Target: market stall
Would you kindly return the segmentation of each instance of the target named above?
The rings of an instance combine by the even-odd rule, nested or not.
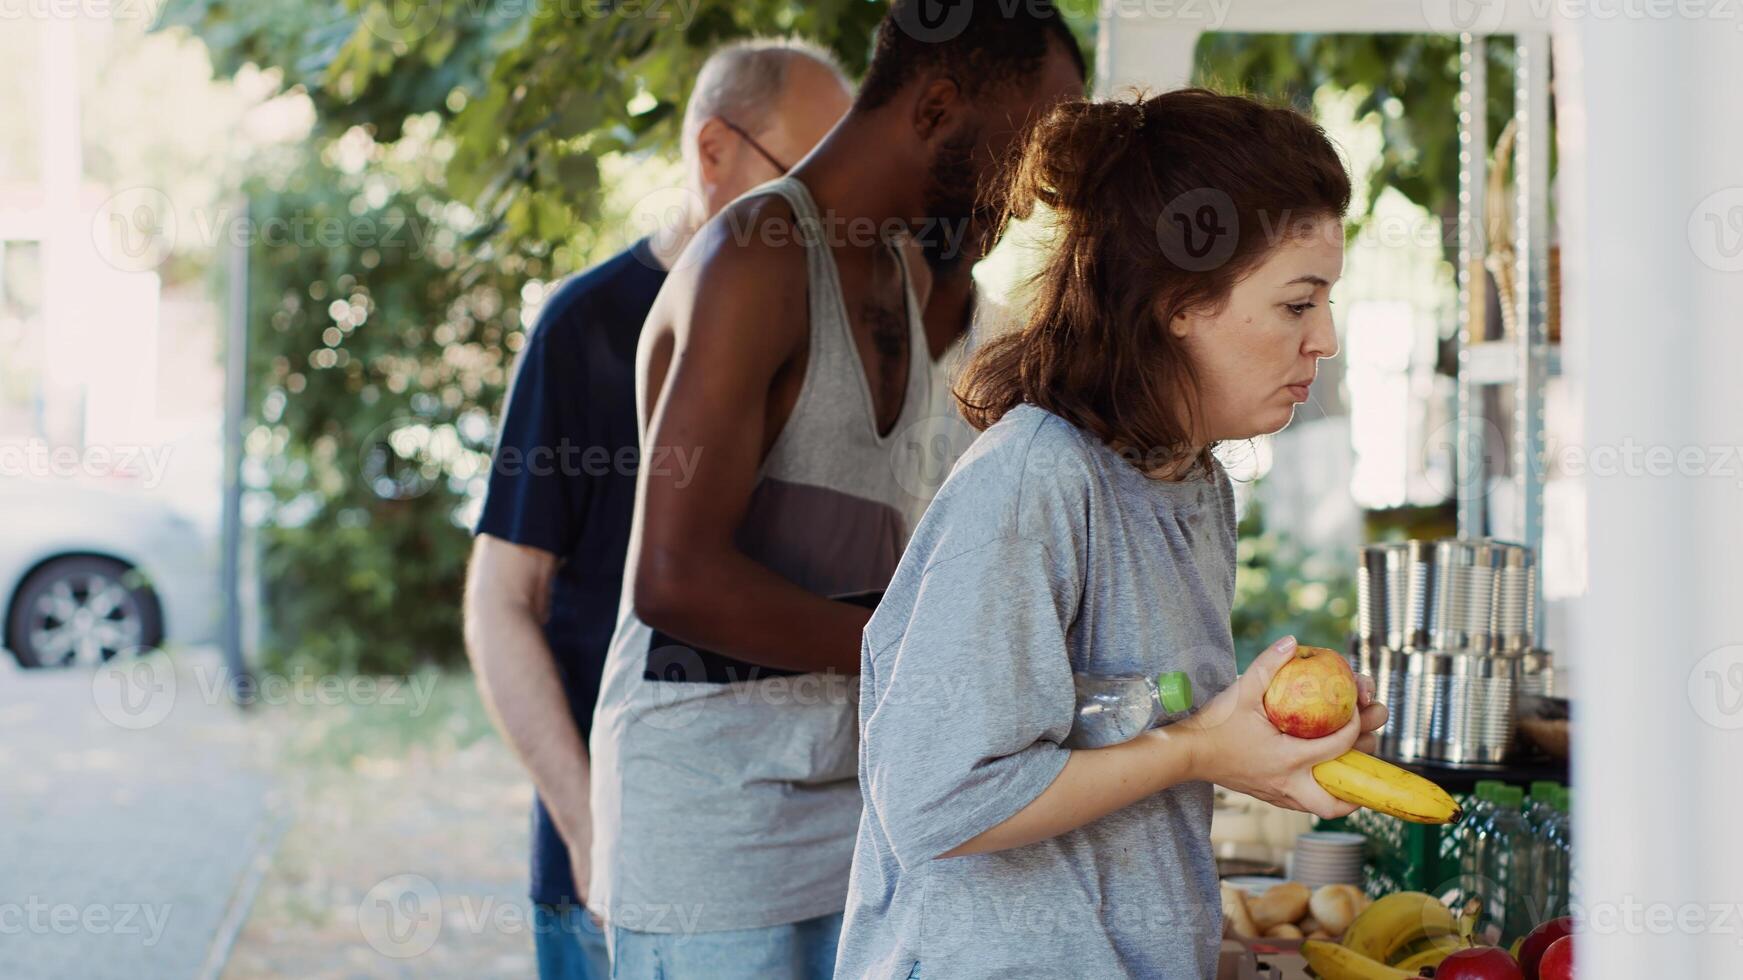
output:
[[[1583,4],[1322,2],[1308,5],[1262,0],[1235,6],[1104,4],[1098,64],[1100,90],[1173,87],[1191,78],[1195,45],[1205,32],[1434,33],[1462,36],[1467,67],[1482,43],[1518,45],[1520,120],[1510,168],[1516,178],[1512,319],[1524,327],[1499,344],[1461,332],[1459,392],[1465,420],[1484,390],[1518,388],[1511,417],[1458,440],[1464,475],[1512,435],[1508,455],[1529,461],[1543,422],[1545,384],[1560,375],[1571,425],[1547,432],[1549,455],[1569,464],[1571,494],[1559,502],[1519,493],[1504,507],[1495,492],[1458,495],[1458,534],[1538,546],[1545,527],[1564,521],[1582,536],[1576,587],[1532,610],[1537,645],[1554,653],[1554,691],[1569,695],[1580,725],[1570,731],[1578,869],[1575,893],[1582,980],[1743,975],[1743,949],[1727,920],[1743,870],[1743,840],[1731,829],[1743,792],[1735,775],[1743,720],[1742,517],[1733,465],[1743,394],[1734,378],[1743,350],[1735,312],[1743,307],[1743,173],[1743,128],[1735,126],[1735,93],[1743,90],[1743,39],[1729,10]],[[1466,324],[1472,315],[1469,288],[1480,259],[1501,258],[1478,244],[1488,185],[1479,153],[1462,160],[1460,283]],[[1545,54],[1554,48],[1559,264],[1548,231]],[[1463,122],[1466,148],[1488,143],[1480,114]],[[1432,772],[1463,796],[1476,789],[1461,770]],[[1557,304],[1567,327],[1560,349],[1546,344]],[[1460,102],[1469,110],[1485,80],[1465,78]],[[1507,472],[1526,492],[1537,486],[1527,465]],[[1538,774],[1518,770],[1508,781],[1529,793]]]

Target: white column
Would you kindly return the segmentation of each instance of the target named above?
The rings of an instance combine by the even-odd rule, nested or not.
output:
[[[1193,65],[1193,55],[1200,33],[1210,25],[1171,20],[1122,15],[1118,4],[1103,4],[1097,43],[1095,96],[1101,98],[1115,96],[1132,87],[1157,93],[1184,86],[1189,82]]]
[[[40,41],[39,121],[40,180],[43,191],[42,227],[44,363],[42,379],[48,404],[50,439],[84,438],[82,401],[88,382],[87,372],[92,346],[84,313],[89,284],[82,281],[92,246],[89,225],[81,212],[82,152],[78,90],[76,21],[60,16],[44,18],[34,25]]]
[[[1706,447],[1732,446],[1737,454],[1728,473],[1700,479],[1694,494],[1694,521],[1698,547],[1684,580],[1699,590],[1700,604],[1696,616],[1696,652],[1703,655],[1691,680],[1690,708],[1698,712],[1696,765],[1688,786],[1709,788],[1704,801],[1688,810],[1700,848],[1695,856],[1701,893],[1732,903],[1736,918],[1723,933],[1711,932],[1698,937],[1700,976],[1743,977],[1743,751],[1743,645],[1743,588],[1743,386],[1738,379],[1743,367],[1743,21],[1734,9],[1728,19],[1690,32],[1694,88],[1704,94],[1696,103],[1701,116],[1691,121],[1696,151],[1682,158],[1689,165],[1690,247],[1705,257],[1694,269],[1694,314],[1704,339],[1691,363],[1698,372],[1700,396],[1693,411],[1693,440]],[[1715,671],[1724,688],[1709,686]]]
[[[1650,6],[1630,5],[1626,14],[1565,20],[1556,81],[1562,140],[1560,167],[1568,373],[1583,386],[1590,592],[1571,607],[1574,644],[1576,831],[1580,898],[1593,931],[1580,950],[1582,979],[1743,978],[1743,719],[1743,656],[1723,649],[1743,642],[1743,495],[1736,461],[1718,447],[1743,445],[1743,203],[1743,36],[1736,19],[1654,19]],[[1665,473],[1664,452],[1677,457]]]

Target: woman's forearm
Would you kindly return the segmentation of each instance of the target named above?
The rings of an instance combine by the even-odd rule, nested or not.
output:
[[[939,856],[945,858],[993,852],[1027,845],[1066,833],[1174,785],[1195,778],[1194,731],[1177,725],[1149,731],[1131,741],[1103,748],[1072,751],[1064,768],[1046,790],[1013,816]]]

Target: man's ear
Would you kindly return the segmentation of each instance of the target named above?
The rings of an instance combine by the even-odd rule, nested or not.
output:
[[[703,122],[697,133],[696,155],[699,167],[701,181],[704,186],[713,186],[719,183],[724,162],[731,148],[731,133],[719,119],[711,117]]]
[[[914,103],[912,123],[916,133],[922,140],[930,140],[939,133],[948,130],[964,107],[961,90],[955,80],[938,75],[925,83]]]

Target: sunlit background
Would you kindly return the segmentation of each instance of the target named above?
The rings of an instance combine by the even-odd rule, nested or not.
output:
[[[0,976],[510,976],[532,971],[524,914],[527,780],[478,704],[460,641],[458,595],[502,400],[527,331],[556,283],[660,226],[682,194],[672,123],[689,75],[714,39],[788,30],[822,35],[856,72],[880,4],[703,3],[695,30],[613,38],[589,25],[550,26],[576,48],[558,69],[536,60],[525,23],[498,12],[412,34],[380,28],[377,2],[301,5],[185,0],[0,19],[0,561],[26,571],[46,553],[100,558],[78,569],[96,592],[73,597],[137,616],[52,649],[71,670],[28,670],[28,657],[0,657],[0,903],[142,904],[167,916],[140,969],[138,936],[106,931],[0,935]],[[1456,534],[1459,340],[1459,37],[1448,34],[1239,34],[1211,31],[1197,43],[1193,75],[1200,83],[1289,101],[1313,113],[1341,149],[1356,183],[1345,277],[1332,293],[1342,355],[1328,362],[1291,428],[1274,437],[1222,448],[1243,508],[1235,639],[1243,663],[1282,632],[1341,649],[1353,628],[1357,548],[1370,542]],[[1544,389],[1542,588],[1546,633],[1563,693],[1580,668],[1569,612],[1591,587],[1584,483],[1561,470],[1556,449],[1585,441],[1576,358],[1563,359],[1554,321]],[[365,911],[383,884],[412,873],[441,888],[442,941],[413,959],[384,953]],[[1498,384],[1473,407],[1495,460],[1473,489],[1491,531],[1517,527],[1522,505],[1512,455],[1514,392]],[[1018,311],[1046,229],[1040,219],[1017,227],[975,274],[989,297]],[[91,678],[99,664],[157,645],[152,681],[173,695],[141,714]],[[1513,334],[1498,255],[1479,255],[1481,337],[1504,362]],[[1487,159],[1514,113],[1510,36],[1490,44]],[[1287,841],[1301,821],[1244,808],[1221,826],[1224,840]],[[1515,198],[1518,181],[1499,152],[1476,167],[1495,201]],[[1066,3],[1087,50],[1095,51],[1095,11]],[[1549,246],[1559,252],[1564,217],[1549,207]],[[1509,233],[1506,214],[1482,215],[1498,242]],[[262,683],[236,690],[237,664]]]
[[[215,79],[205,46],[180,31],[148,33],[144,17],[18,20],[0,39],[6,113],[0,174],[0,440],[46,447],[122,447],[112,465],[81,466],[80,478],[158,499],[215,535],[222,475],[223,325],[228,287],[250,179],[281,187],[284,172],[314,152],[333,177],[350,175],[371,209],[418,183],[418,162],[452,153],[433,118],[413,117],[394,146],[379,145],[361,127],[313,146],[315,113],[307,98],[252,65]],[[1456,279],[1447,220],[1391,186],[1372,196],[1367,185],[1403,105],[1395,96],[1373,103],[1372,85],[1317,85],[1310,106],[1347,156],[1362,212],[1353,216],[1347,274],[1334,297],[1343,355],[1329,363],[1295,426],[1274,439],[1232,448],[1227,458],[1236,474],[1254,482],[1270,521],[1342,568],[1365,535],[1364,514],[1432,509],[1448,500],[1456,464],[1449,432],[1457,390],[1445,352],[1458,325]],[[519,308],[489,356],[459,366],[449,381],[466,389],[449,438],[418,429],[419,451],[436,453],[462,499],[455,519],[467,525],[480,496],[493,400],[474,392],[500,392],[506,367],[555,276],[612,252],[658,221],[680,174],[662,156],[603,154],[599,229],[557,242],[557,255],[522,276],[518,295],[497,300]],[[1578,593],[1582,566],[1577,491],[1550,475],[1546,494],[1558,500],[1545,540],[1545,593],[1551,599]],[[354,356],[343,343],[324,344],[303,363],[284,362],[245,434],[251,457],[273,456],[275,408],[315,371],[332,370]],[[1015,303],[1039,233],[1020,227],[976,274],[993,296]],[[368,319],[369,299],[328,294],[315,284],[299,302],[332,321],[324,339],[342,338]],[[1551,438],[1573,425],[1553,377],[1546,394]],[[1504,516],[1513,505],[1511,481],[1496,478],[1490,505]],[[443,216],[455,230],[471,230],[477,220],[456,203]],[[1218,80],[1220,47],[1207,42],[1203,77]],[[1438,132],[1451,132],[1452,105],[1411,110],[1448,115]],[[1446,156],[1457,148],[1430,145],[1405,152]],[[430,339],[453,341],[456,331],[434,323]],[[319,236],[314,224],[286,235]]]
[[[242,534],[233,588],[248,662],[284,683],[238,727],[223,696],[207,721],[237,740],[211,759],[217,770],[270,774],[231,825],[248,904],[241,920],[231,890],[184,903],[183,923],[217,924],[224,976],[335,975],[375,954],[354,942],[355,907],[384,876],[437,861],[482,902],[518,902],[526,783],[484,720],[463,668],[454,604],[468,528],[481,501],[494,422],[513,358],[555,280],[617,250],[666,219],[682,176],[668,149],[597,154],[595,220],[560,230],[536,212],[518,242],[467,246],[488,221],[446,183],[444,166],[466,143],[437,112],[409,113],[388,142],[373,125],[322,127],[308,93],[273,67],[216,72],[206,43],[184,29],[152,30],[144,15],[10,20],[0,47],[0,183],[0,441],[39,462],[23,480],[52,495],[75,483],[150,502],[143,515],[195,540],[206,564],[183,569],[213,600],[167,627],[185,688],[217,689],[219,631],[227,337],[242,310],[249,342],[239,423]],[[1446,118],[1404,133],[1440,143],[1387,148],[1405,107],[1370,81],[1301,76],[1270,87],[1314,112],[1344,153],[1357,185],[1346,276],[1333,295],[1343,356],[1324,365],[1311,401],[1283,435],[1223,448],[1239,484],[1243,519],[1237,640],[1244,659],[1284,630],[1338,647],[1354,613],[1354,549],[1369,539],[1450,532],[1456,386],[1447,352],[1459,319],[1447,200],[1454,105],[1413,107]],[[1227,87],[1264,86],[1263,56],[1307,41],[1285,36],[1208,38],[1200,47],[1202,80]],[[989,296],[1016,309],[1046,232],[1040,219],[1018,227],[976,274]],[[530,946],[510,931],[483,929],[449,950],[439,971],[524,972]],[[432,684],[426,705],[324,700],[314,693],[315,678],[383,674]],[[130,757],[94,743],[101,731],[46,749],[62,772],[110,782]],[[1547,534],[1546,594],[1578,589],[1579,520],[1562,520]],[[1409,169],[1417,154],[1438,159],[1416,195],[1369,185],[1382,166]],[[441,857],[408,854],[403,823],[411,813],[440,831]],[[1416,73],[1448,76],[1455,44],[1440,38],[1416,53]],[[1328,77],[1356,62],[1367,42],[1352,35],[1323,56]],[[42,723],[41,701],[9,709],[14,729]],[[152,794],[146,782],[107,802],[124,810]],[[459,112],[476,93],[457,84],[445,108]],[[1491,505],[1504,513],[1510,484],[1497,474]],[[646,114],[657,100],[642,89],[628,109]],[[17,749],[0,748],[9,767],[26,766]],[[1445,76],[1412,83],[1444,92]]]

